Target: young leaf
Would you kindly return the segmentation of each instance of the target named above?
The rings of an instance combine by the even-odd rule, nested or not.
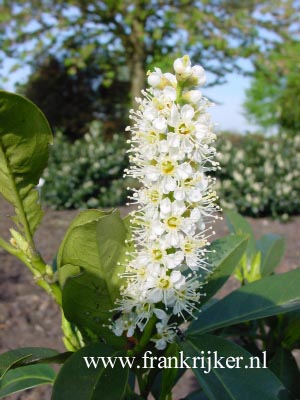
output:
[[[55,356],[59,354],[56,350],[45,348],[33,348],[30,347],[26,348],[21,348],[13,350],[8,351],[0,355],[0,380],[8,370],[17,366],[22,362],[26,363],[30,363],[42,359],[49,358]]]
[[[248,235],[247,256],[252,256],[256,251],[256,243],[252,228],[251,227],[247,220],[238,213],[234,211],[230,210],[229,210],[224,213],[225,215],[226,220],[228,228],[229,229],[231,233],[243,235],[241,234]]]
[[[276,269],[280,262],[284,254],[285,246],[285,242],[283,237],[279,235],[273,234],[268,234],[263,236],[258,240],[257,245],[258,249],[261,251],[262,255],[261,273],[263,277],[269,275]]]
[[[197,357],[204,359],[204,368],[193,368],[196,377],[207,396],[211,400],[252,400],[256,399],[271,400],[293,400],[294,398],[273,373],[269,369],[257,368],[249,368],[251,354],[239,346],[220,337],[209,335],[204,335],[197,337],[189,338],[185,341],[179,343],[184,353],[184,357]],[[209,370],[208,353],[214,365],[214,354],[220,363],[217,368],[212,368],[210,373],[203,372]],[[233,365],[232,357],[236,360],[239,356],[239,368],[236,367],[236,362],[235,360]],[[193,367],[193,362],[190,358],[190,366]],[[231,361],[228,365],[226,359]],[[198,360],[198,366],[201,365]]]
[[[55,381],[53,389],[52,400],[64,400],[68,399],[77,400],[102,400],[123,399],[125,394],[128,378],[129,370],[128,366],[122,367],[120,360],[115,357],[125,357],[124,353],[115,351],[103,343],[97,343],[83,348],[76,352],[66,361],[59,373]],[[102,360],[107,361],[110,356],[112,362],[115,362],[114,367],[110,366],[104,367]],[[95,368],[91,362],[93,356],[97,365]]]
[[[199,314],[198,320],[193,321],[188,329],[189,335],[197,335],[227,326],[243,322],[257,319],[290,311],[295,310],[300,308],[300,270],[298,269],[283,274],[270,276],[246,285],[231,293],[223,299],[214,303]]]
[[[30,101],[18,95],[1,91],[0,93],[0,192],[8,202],[12,204],[15,210],[16,216],[14,219],[18,225],[21,225],[26,235],[27,239],[32,237],[42,217],[42,213],[40,205],[38,202],[38,193],[35,188],[43,171],[47,164],[48,156],[48,146],[52,141],[52,134],[48,123],[45,117],[39,109]]]
[[[223,285],[231,275],[235,269],[247,247],[247,237],[243,235],[230,235],[213,242],[209,249],[211,252],[208,258],[208,262],[213,266],[213,272],[209,275],[207,283],[204,288],[206,294],[205,301],[209,300]]]
[[[12,370],[8,371],[5,375],[0,381],[0,398],[2,398],[17,392],[28,389],[38,386],[48,384],[53,384],[55,377],[55,372],[50,366],[46,365],[29,365]]]

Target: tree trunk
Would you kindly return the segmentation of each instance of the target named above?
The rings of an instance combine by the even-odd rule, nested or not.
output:
[[[131,65],[131,90],[132,107],[133,105],[134,109],[137,105],[137,104],[135,100],[136,97],[141,97],[141,90],[144,88],[145,84],[145,62],[144,57],[142,57],[136,54],[133,58]]]
[[[136,97],[141,97],[141,90],[144,88],[145,84],[146,70],[145,72],[146,64],[146,56],[145,45],[143,39],[144,32],[144,28],[142,24],[136,20],[134,20],[132,26],[131,42],[132,50],[131,57],[128,61],[130,72],[130,87],[131,93],[132,105],[134,108],[138,105],[135,100]]]

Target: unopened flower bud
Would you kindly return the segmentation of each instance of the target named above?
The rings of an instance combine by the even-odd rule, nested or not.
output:
[[[192,71],[191,63],[190,59],[188,55],[186,55],[181,58],[176,59],[174,62],[173,66],[176,73],[180,79],[185,79],[189,77],[191,75]]]

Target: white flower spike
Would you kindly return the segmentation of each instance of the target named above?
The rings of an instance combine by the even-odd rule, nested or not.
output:
[[[155,317],[156,323],[152,338],[158,350],[164,349],[168,343],[174,340],[178,323],[183,321],[187,315],[192,315],[199,305],[200,291],[202,287],[200,269],[209,269],[206,259],[206,247],[210,233],[207,224],[217,217],[215,213],[219,208],[215,205],[216,196],[212,188],[214,180],[206,173],[219,167],[214,159],[216,151],[212,144],[215,139],[209,114],[205,110],[210,104],[197,88],[205,83],[205,71],[200,65],[192,66],[188,55],[174,61],[175,74],[165,73],[157,68],[147,76],[150,88],[142,92],[144,98],[138,99],[139,109],[131,112],[130,117],[133,122],[132,126],[127,128],[132,133],[130,153],[131,167],[125,174],[139,180],[141,189],[135,190],[131,200],[138,205],[138,210],[132,213],[134,250],[123,275],[127,282],[121,293],[122,297],[117,308],[122,314],[113,324],[112,328],[115,334],[131,336],[136,329],[143,330],[150,319]]]

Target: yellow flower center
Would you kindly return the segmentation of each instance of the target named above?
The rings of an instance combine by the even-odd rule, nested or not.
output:
[[[180,222],[180,219],[178,217],[174,216],[170,217],[166,220],[166,222],[169,228],[174,229],[175,229],[179,226]]]
[[[183,135],[187,135],[191,133],[191,129],[184,123],[181,123],[178,127],[178,133]]]
[[[161,289],[168,289],[172,287],[172,284],[169,277],[161,277],[160,279],[159,277],[158,283],[158,287]]]
[[[153,203],[157,203],[159,200],[159,192],[156,190],[152,190],[149,195],[150,201]]]
[[[146,270],[143,266],[142,268],[140,268],[137,270],[138,274],[140,277],[144,277],[146,274]]]
[[[159,134],[158,133],[154,131],[150,131],[146,137],[147,140],[150,144],[154,144],[158,139],[159,138]]]
[[[166,160],[162,162],[161,165],[162,172],[167,175],[173,174],[175,167],[174,163],[170,160]]]
[[[185,246],[184,244],[184,249],[185,253],[190,253],[194,251],[195,246],[193,242],[191,241],[186,241]]]
[[[162,251],[159,249],[153,249],[152,251],[152,255],[154,260],[157,261],[161,260],[163,255]]]

